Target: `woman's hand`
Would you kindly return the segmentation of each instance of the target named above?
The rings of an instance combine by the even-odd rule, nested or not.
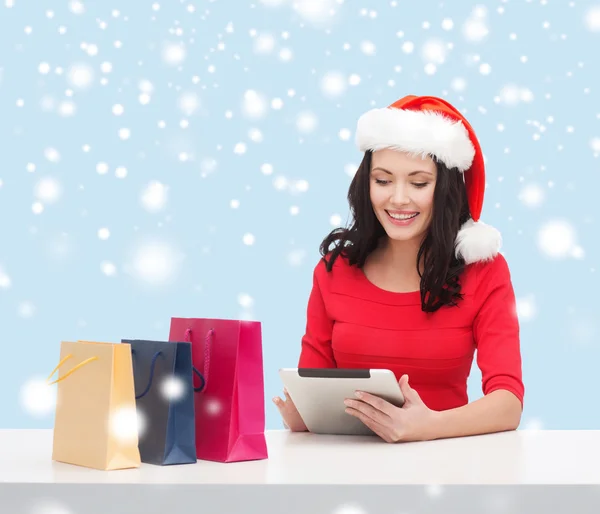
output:
[[[308,431],[308,430],[286,389],[284,389],[285,401],[278,397],[273,398],[273,401],[278,408],[285,424],[292,432],[299,432]]]
[[[400,387],[405,399],[403,407],[397,407],[380,398],[364,392],[357,392],[357,399],[347,399],[345,403],[347,407],[346,412],[359,419],[374,432],[387,442],[392,443],[404,441],[419,441],[433,439],[433,427],[438,413],[428,408],[421,399],[418,393],[410,387],[407,375],[403,375],[399,382]]]

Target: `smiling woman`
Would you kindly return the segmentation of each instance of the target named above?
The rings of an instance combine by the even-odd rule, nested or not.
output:
[[[356,416],[387,442],[452,437],[516,429],[520,421],[524,394],[516,303],[508,266],[500,252],[500,232],[480,221],[485,183],[483,155],[473,129],[454,107],[439,98],[408,96],[386,108],[369,111],[359,119],[356,140],[365,155],[347,193],[353,220],[350,227],[333,230],[321,244],[322,258],[315,268],[298,368],[376,368],[393,370],[407,402],[400,408],[365,393],[347,401],[348,414]],[[273,398],[290,430],[307,430],[288,393],[285,400]],[[467,381],[475,354],[482,374],[483,398],[469,403]]]

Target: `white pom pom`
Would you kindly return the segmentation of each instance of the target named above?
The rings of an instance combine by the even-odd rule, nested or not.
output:
[[[495,228],[480,221],[476,222],[470,219],[462,225],[457,235],[455,246],[456,257],[463,257],[466,264],[470,264],[481,261],[485,261],[493,259],[499,252],[502,244],[502,238],[500,232]]]

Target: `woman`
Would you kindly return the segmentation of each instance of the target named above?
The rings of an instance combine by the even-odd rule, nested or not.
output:
[[[484,163],[481,148],[471,126],[452,105],[439,98],[408,96],[386,108],[370,110],[359,119],[355,140],[365,156],[350,186],[348,197],[353,217],[351,228],[334,230],[321,244],[322,258],[314,270],[313,287],[308,303],[307,322],[298,367],[317,368],[384,368],[394,371],[406,400],[401,409],[369,394],[357,392],[357,398],[346,399],[347,413],[358,418],[387,442],[425,440],[481,434],[516,429],[520,422],[524,392],[522,379],[519,330],[514,293],[506,261],[499,252],[501,240],[499,231],[479,221],[485,185]],[[286,424],[293,432],[307,430],[287,391],[284,399],[273,398]],[[484,396],[469,404],[467,396],[467,381],[476,349]]]

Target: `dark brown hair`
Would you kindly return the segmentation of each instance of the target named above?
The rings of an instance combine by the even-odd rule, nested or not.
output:
[[[442,162],[434,158],[437,169],[437,178],[434,193],[431,223],[420,248],[415,264],[421,278],[420,285],[422,310],[426,312],[434,312],[444,305],[457,305],[457,301],[463,297],[459,280],[465,264],[463,259],[455,256],[455,241],[460,226],[470,218],[466,190],[462,175],[456,168],[449,168]],[[370,199],[370,178],[372,153],[367,151],[351,183],[347,196],[353,221],[349,228],[336,228],[320,244],[320,252],[327,265],[327,270],[331,271],[334,261],[341,254],[348,259],[349,264],[362,268],[369,254],[376,248],[381,237],[387,234],[375,214]],[[422,260],[424,266],[422,274],[418,264]]]

